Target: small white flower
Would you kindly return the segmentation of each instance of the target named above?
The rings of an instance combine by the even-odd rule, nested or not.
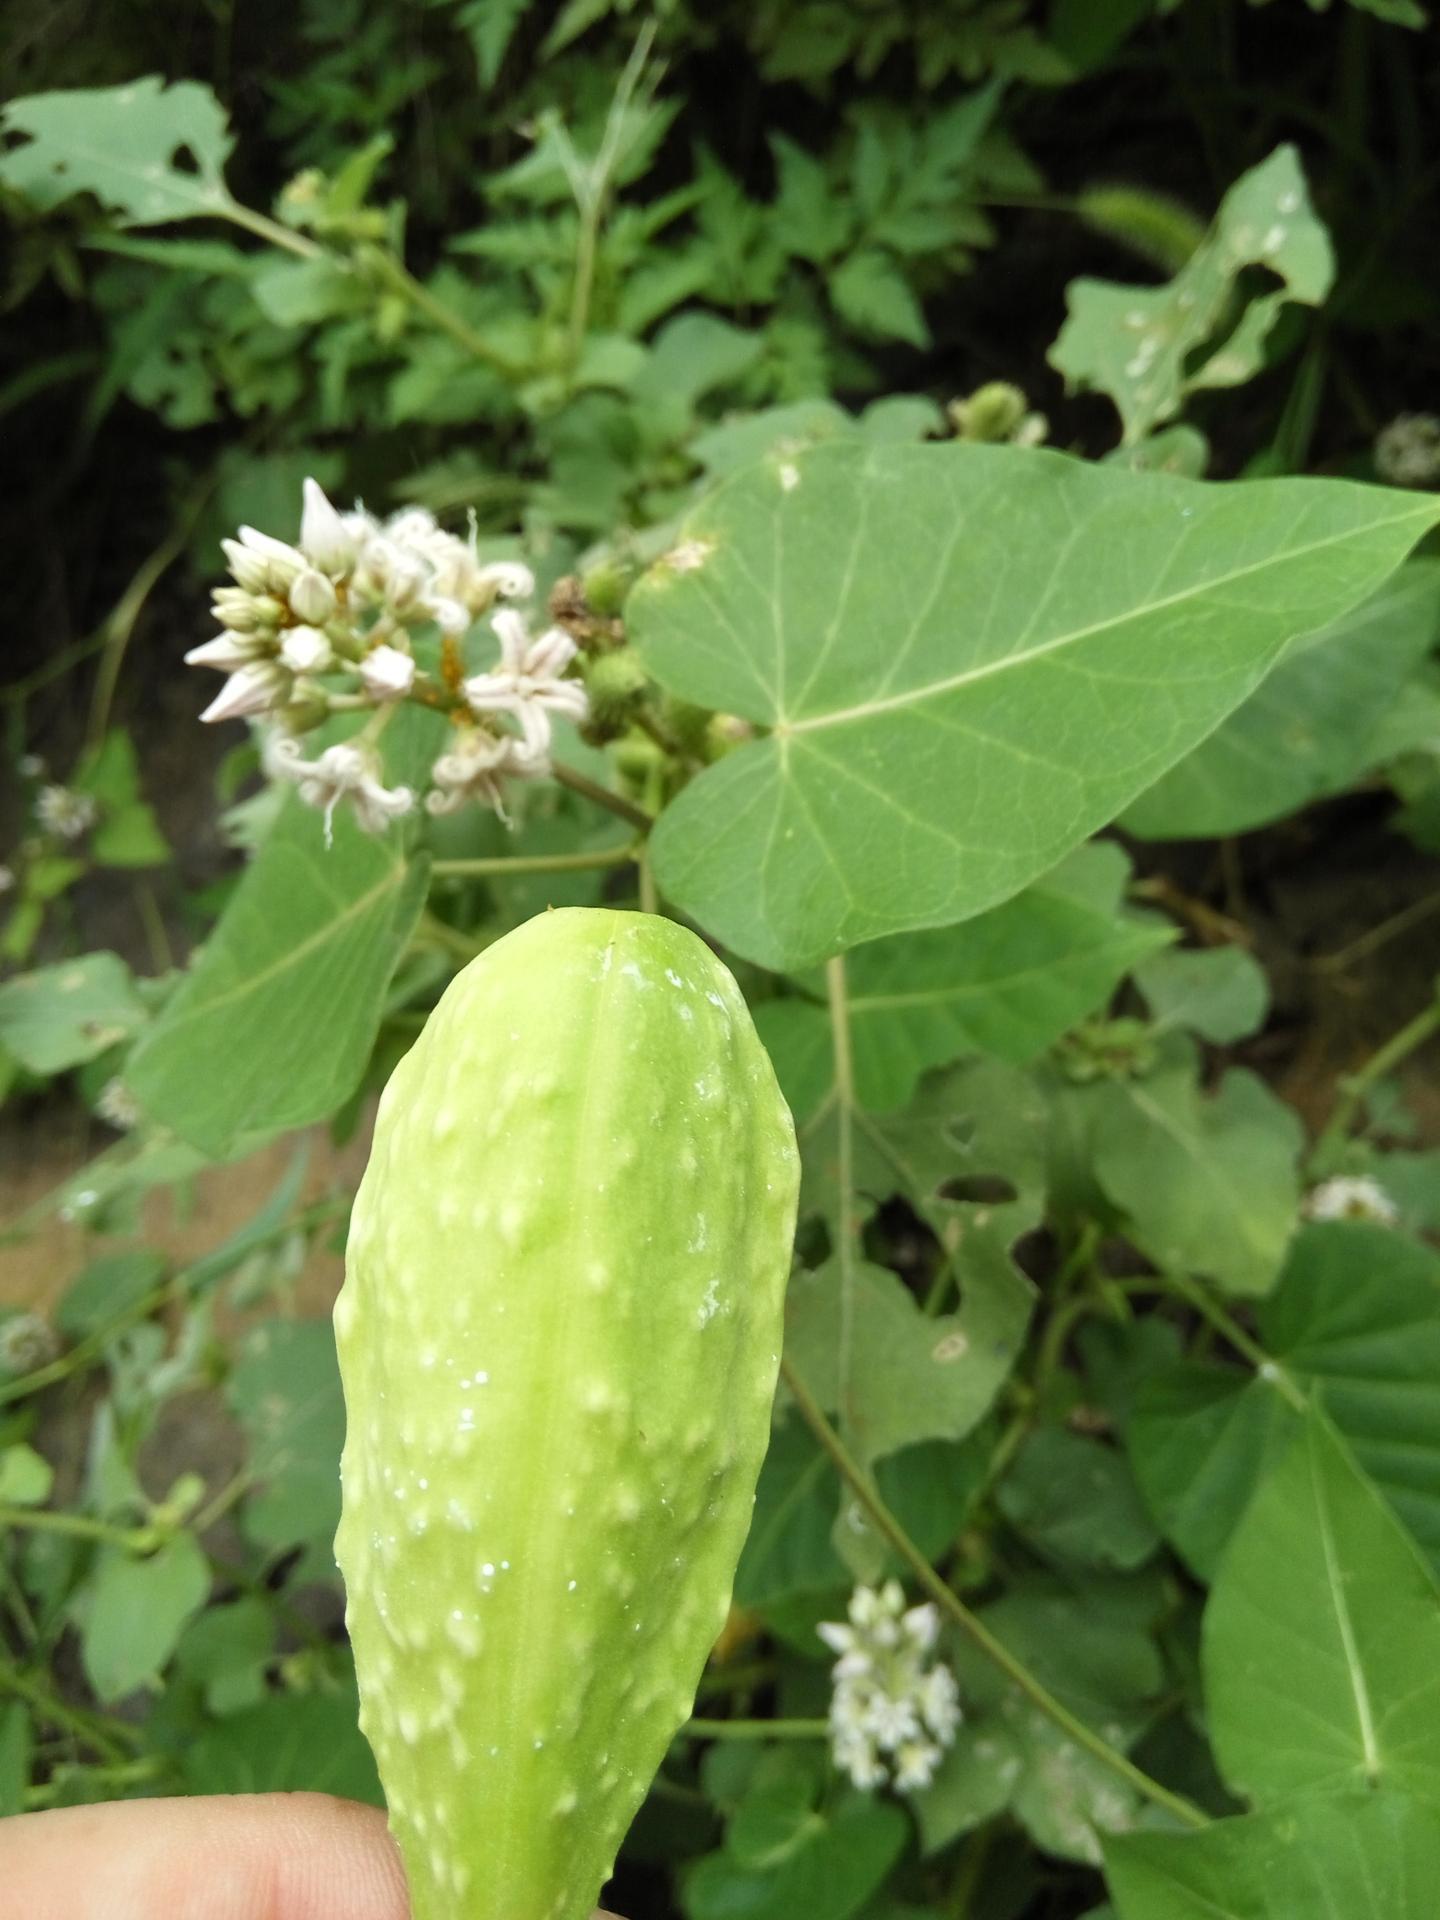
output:
[[[1398,415],[1379,433],[1374,446],[1375,468],[1380,477],[1390,484],[1412,487],[1428,487],[1440,480],[1440,415],[1419,413]]]
[[[16,768],[23,779],[35,780],[42,778],[46,771],[46,763],[43,757],[37,754],[28,753],[20,757]]]
[[[61,839],[77,840],[94,825],[98,812],[97,804],[93,796],[55,784],[43,787],[36,799],[35,809],[37,820],[43,829]]]
[[[370,524],[354,525],[356,516],[341,516],[315,480],[307,476],[302,487],[303,506],[299,542],[300,547],[314,568],[336,580],[341,577],[354,565],[362,538],[370,529]],[[368,516],[361,516],[363,522],[368,522]]]
[[[268,659],[251,661],[232,672],[217,696],[199,716],[203,723],[216,723],[270,711],[284,704],[289,692],[290,676],[277,662]]]
[[[942,1756],[942,1749],[934,1743],[922,1740],[912,1740],[904,1743],[897,1749],[895,1759],[895,1789],[902,1793],[922,1789],[930,1784]]]
[[[274,651],[274,637],[236,633],[227,631],[189,650],[184,656],[184,663],[230,673]]]
[[[292,611],[305,624],[319,625],[331,619],[337,612],[338,602],[334,586],[326,575],[312,566],[299,574],[290,586],[288,598]]]
[[[212,592],[212,613],[220,625],[233,631],[245,633],[252,632],[262,625],[261,609],[256,596],[241,587],[220,587]]]
[[[101,1090],[95,1102],[95,1113],[118,1131],[130,1131],[138,1125],[142,1117],[138,1103],[119,1077],[111,1077]]]
[[[11,1374],[25,1374],[49,1363],[59,1355],[60,1343],[49,1323],[38,1314],[29,1310],[21,1310],[0,1321],[0,1369]]]
[[[260,553],[234,539],[223,539],[221,544],[230,572],[240,588],[251,594],[260,594],[268,591],[269,569],[265,559]]]
[[[294,581],[308,566],[306,555],[296,548],[250,526],[241,526],[238,531],[241,546],[264,563],[264,577],[271,591],[286,592]]]
[[[1317,1221],[1362,1220],[1388,1227],[1396,1226],[1400,1209],[1378,1181],[1368,1175],[1355,1176],[1336,1176],[1314,1188],[1306,1199],[1303,1211],[1308,1218]]]
[[[373,648],[360,662],[359,673],[365,692],[375,701],[388,701],[402,698],[408,694],[414,682],[416,668],[414,659],[408,654],[386,643]]]
[[[411,811],[415,797],[409,788],[386,789],[381,782],[379,758],[371,748],[348,741],[327,748],[313,761],[305,761],[299,741],[283,736],[268,745],[264,764],[273,775],[294,780],[302,800],[324,812],[326,845],[332,844],[334,813],[342,800],[348,803],[361,829],[370,834],[382,834],[392,821]]]
[[[431,772],[436,788],[427,796],[426,809],[438,817],[455,811],[472,799],[491,807],[502,820],[506,820],[504,781],[508,778],[532,778],[545,769],[527,757],[522,742],[513,736],[493,734],[475,726],[460,730],[448,751],[437,759]]]
[[[823,1642],[840,1655],[832,1670],[833,1686],[829,1719],[834,1762],[863,1791],[890,1783],[899,1792],[909,1792],[928,1785],[961,1719],[954,1674],[944,1665],[926,1666],[938,1638],[939,1613],[929,1602],[906,1610],[903,1589],[892,1579],[879,1589],[855,1588],[849,1604],[849,1624],[821,1623],[817,1630]]]
[[[519,722],[529,756],[536,761],[548,754],[551,736],[550,712],[558,712],[583,721],[588,710],[583,685],[560,677],[577,651],[574,640],[560,628],[551,628],[532,640],[523,615],[512,609],[504,609],[494,615],[491,623],[501,643],[501,658],[493,671],[472,677],[463,684],[466,700],[475,713],[506,712]]]
[[[16,880],[13,870],[7,865],[0,864],[0,896],[14,889]]]
[[[492,587],[499,598],[507,600],[528,600],[535,592],[535,578],[529,567],[518,561],[498,561],[479,567],[476,574],[477,581],[483,585]]]
[[[335,657],[333,647],[325,634],[312,626],[302,625],[293,628],[286,634],[280,649],[280,658],[284,665],[297,674],[323,673],[334,665]]]

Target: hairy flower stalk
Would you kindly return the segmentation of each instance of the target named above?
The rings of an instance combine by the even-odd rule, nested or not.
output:
[[[948,1666],[930,1663],[938,1638],[939,1620],[936,1607],[929,1603],[907,1609],[899,1582],[890,1580],[879,1590],[857,1587],[849,1604],[849,1624],[822,1622],[816,1631],[840,1657],[833,1668],[834,1687],[829,1717],[834,1762],[863,1791],[891,1784],[902,1794],[928,1786],[961,1719],[956,1682]]]
[[[505,817],[505,782],[548,774],[554,713],[582,722],[588,710],[582,683],[565,677],[577,651],[573,639],[556,627],[532,638],[523,614],[498,602],[529,599],[536,589],[530,569],[515,561],[480,563],[473,534],[460,540],[421,509],[407,509],[383,521],[362,509],[339,512],[314,479],[305,480],[299,538],[294,545],[247,526],[222,544],[232,579],[212,595],[219,633],[186,652],[186,663],[225,674],[223,686],[201,715],[205,721],[270,718],[280,726],[264,757],[271,777],[292,781],[303,799],[325,812],[328,841],[336,807],[344,801],[363,830],[377,833],[414,806],[409,788],[387,788],[368,733],[307,759],[295,738],[334,712],[368,707],[381,710],[411,699],[452,712],[459,725],[452,743],[436,760],[426,806],[439,815],[476,800]],[[415,639],[437,630],[451,649],[487,614],[501,649],[495,666],[458,686],[459,672],[425,673],[415,655]],[[509,716],[518,733],[494,724],[497,715]]]

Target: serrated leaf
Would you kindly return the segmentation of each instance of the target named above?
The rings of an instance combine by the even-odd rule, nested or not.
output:
[[[1294,636],[1331,620],[1375,589],[1440,512],[1440,502],[1332,481],[1276,480],[1217,486],[1084,464],[1042,452],[974,445],[863,445],[842,441],[770,458],[711,492],[688,518],[670,555],[642,579],[626,606],[633,638],[656,677],[682,697],[745,717],[768,731],[699,776],[662,815],[652,842],[658,880],[671,898],[735,950],[770,967],[796,969],[866,939],[971,918],[1037,878],[1185,754],[1252,690]]]
[[[1307,1789],[1393,1785],[1435,1802],[1440,1787],[1440,1584],[1402,1527],[1322,1416],[1310,1414],[1282,1461],[1266,1476],[1231,1541],[1205,1610],[1203,1659],[1210,1737],[1221,1770],[1234,1791],[1261,1805]]]
[[[213,1157],[232,1153],[242,1145],[328,1116],[357,1086],[375,1039],[392,970],[415,925],[425,893],[428,862],[393,831],[383,838],[368,837],[344,814],[334,821],[333,845],[327,847],[321,815],[293,794],[195,963],[127,1065],[126,1081],[146,1115]]]
[[[1072,388],[1096,388],[1109,394],[1122,414],[1125,442],[1131,445],[1178,412],[1192,389],[1236,386],[1261,368],[1265,343],[1287,301],[1318,306],[1329,291],[1335,266],[1328,236],[1312,210],[1296,149],[1284,144],[1230,188],[1208,234],[1172,281],[1157,289],[1083,278],[1072,282],[1067,292],[1068,318],[1047,357]],[[1282,281],[1281,288],[1253,297],[1226,331],[1227,315],[1242,267],[1261,264]]]
[[[1217,1822],[1202,1832],[1182,1835],[1136,1834],[1108,1842],[1105,1849],[1105,1870],[1120,1920],[1301,1920],[1301,1916],[1333,1916],[1335,1920],[1430,1920],[1440,1871],[1440,1825],[1433,1806],[1390,1789],[1298,1797],[1268,1813]]]
[[[880,248],[864,248],[848,256],[829,276],[829,290],[836,309],[851,325],[864,333],[902,340],[920,348],[929,344],[930,335],[923,311],[894,257]]]
[[[0,156],[0,179],[39,208],[48,209],[79,192],[92,192],[123,226],[155,225],[221,213],[232,203],[222,175],[232,144],[225,113],[209,89],[194,80],[167,85],[153,74],[118,87],[49,92],[12,101],[0,118],[4,132],[25,136],[24,142]]]
[[[0,1044],[33,1074],[51,1075],[90,1060],[141,1030],[149,1017],[129,969],[117,954],[101,951],[19,975],[0,987]]]
[[[1344,788],[1389,754],[1383,731],[1409,673],[1426,657],[1440,632],[1440,560],[1414,559],[1359,608],[1296,645],[1266,681],[1217,730],[1126,810],[1122,821],[1128,832],[1152,839],[1221,837],[1252,830]]]

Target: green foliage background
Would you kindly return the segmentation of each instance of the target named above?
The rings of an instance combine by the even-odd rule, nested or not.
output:
[[[610,1902],[635,1920],[965,1920],[1428,1913],[1440,1834],[1440,1274],[1436,1123],[1423,1072],[1437,1029],[1439,464],[1397,465],[1393,421],[1434,404],[1440,313],[1421,239],[1440,214],[1435,30],[1414,0],[1250,7],[1223,0],[801,0],[696,6],[441,0],[107,10],[99,27],[26,0],[7,11],[0,201],[11,243],[3,307],[8,890],[0,899],[0,1085],[13,1135],[60,1112],[90,1117],[86,1153],[40,1203],[11,1210],[0,1260],[62,1219],[81,1251],[42,1307],[0,1280],[0,1812],[145,1793],[315,1786],[374,1799],[331,1556],[342,1418],[329,1325],[295,1306],[307,1259],[342,1242],[350,1190],[307,1171],[320,1128],[342,1143],[462,960],[547,903],[653,902],[698,926],[736,966],[801,1128],[806,1178],[781,1401],[727,1637],[624,1854]],[[239,729],[207,758],[185,669],[222,536],[244,521],[291,539],[303,475],[384,511],[412,502],[528,561],[584,646],[632,645],[644,688],[625,714],[559,749],[570,783],[533,789],[510,831],[475,811],[370,839],[256,783],[257,753]],[[939,1599],[967,1716],[935,1783],[909,1798],[857,1792],[826,1763],[827,1657],[813,1627],[889,1572]],[[231,1238],[176,1263],[145,1225],[282,1142],[279,1185]],[[1335,1175],[1378,1182],[1394,1218],[1309,1219],[1305,1197]],[[435,716],[406,709],[384,739],[388,774],[416,782],[438,750]],[[45,810],[53,784],[81,799],[79,833]]]

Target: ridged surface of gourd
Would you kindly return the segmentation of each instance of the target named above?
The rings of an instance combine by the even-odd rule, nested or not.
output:
[[[459,974],[387,1087],[354,1213],[336,1325],[348,1420],[338,1550],[363,1712],[410,1879],[415,1920],[585,1920],[672,1736],[688,1716],[704,1661],[723,1623],[769,1432],[799,1170],[790,1117],[734,979],[693,934],[658,916],[573,908],[540,916],[504,938]]]

